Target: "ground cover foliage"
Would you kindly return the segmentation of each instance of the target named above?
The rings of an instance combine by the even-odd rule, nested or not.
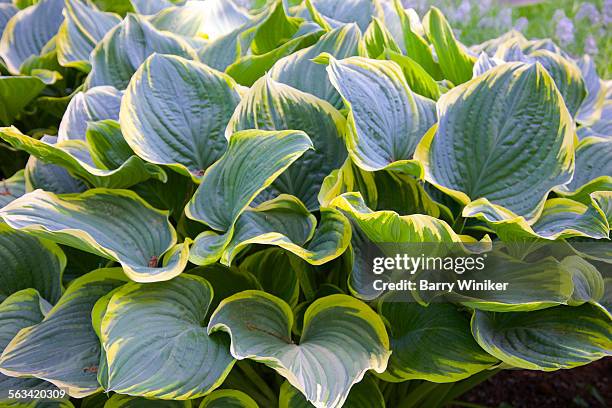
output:
[[[75,0],[0,1],[0,170],[5,178],[0,185],[0,406],[117,407],[443,407],[499,370],[516,368],[547,371],[578,367],[611,354],[611,278],[603,273],[612,261],[609,236],[612,219],[612,84],[599,77],[591,57],[573,58],[550,39],[528,39],[515,30],[469,48],[460,42],[441,10],[433,7],[421,15],[396,0],[205,1]],[[563,256],[545,259],[537,271],[520,273],[519,290],[508,298],[456,298],[451,302],[400,302],[374,293],[364,283],[363,257],[368,243],[471,244],[539,245],[554,242],[568,246]],[[55,401],[8,400],[9,390],[57,390],[58,386],[69,394]],[[521,263],[508,251],[508,265]]]

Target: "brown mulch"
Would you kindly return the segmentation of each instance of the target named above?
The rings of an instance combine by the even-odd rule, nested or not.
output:
[[[509,370],[503,371],[479,385],[457,400],[491,408],[580,408],[584,407],[599,408],[612,407],[612,357],[600,360],[588,365],[568,370],[561,370],[553,372],[545,372],[521,370]]]

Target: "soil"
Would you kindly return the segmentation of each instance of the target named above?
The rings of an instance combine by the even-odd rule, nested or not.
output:
[[[503,371],[474,388],[457,400],[490,408],[580,408],[584,407],[599,408],[612,407],[612,356],[587,365],[569,370],[561,370],[553,372],[545,372],[522,370],[509,370]]]

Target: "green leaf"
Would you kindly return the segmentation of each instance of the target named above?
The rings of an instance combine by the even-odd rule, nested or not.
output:
[[[48,84],[45,79],[38,76],[0,76],[0,124],[5,125],[10,125],[26,106],[35,99]]]
[[[272,185],[263,193],[265,197],[274,197],[280,194],[291,194],[303,201],[310,210],[318,210],[317,196],[324,178],[334,169],[340,167],[346,158],[346,151],[342,137],[345,121],[344,117],[330,104],[316,97],[272,80],[267,75],[256,82],[237,107],[227,127],[226,135],[229,139],[232,133],[242,130],[252,129],[273,130],[287,130],[291,129],[304,131],[312,140],[314,149],[307,152],[276,179]]]
[[[340,407],[345,401],[352,386],[361,380],[367,370],[384,371],[389,357],[388,338],[382,319],[365,304],[347,295],[332,295],[315,301],[306,312],[303,331],[299,345],[293,343],[291,336],[293,314],[290,307],[280,299],[261,291],[245,291],[224,300],[214,313],[209,324],[209,332],[224,331],[231,335],[231,354],[238,359],[248,358],[266,364],[275,370],[303,393],[309,401],[317,407]]]
[[[453,84],[458,85],[468,81],[472,78],[472,68],[476,59],[469,55],[460,43],[456,40],[452,30],[446,19],[442,13],[438,8],[432,6],[423,19],[423,25],[429,39],[434,46],[441,70],[445,78],[450,80]]]
[[[594,192],[590,194],[591,199],[593,200],[606,216],[610,229],[612,229],[612,191],[597,191],[599,192]]]
[[[157,30],[143,17],[133,14],[130,14],[118,25],[112,29],[96,47],[92,53],[90,58],[92,70],[85,84],[87,89],[97,86],[110,85],[118,89],[125,89],[133,75],[141,64],[153,53],[172,54],[191,59],[197,60],[197,55],[187,42],[178,36],[169,32]]]
[[[404,163],[417,168],[415,172],[420,174],[419,166],[411,161],[416,145],[423,135],[436,121],[435,105],[433,101],[413,93],[407,85],[400,67],[395,62],[374,60],[358,57],[352,57],[341,60],[326,56],[329,65],[327,69],[331,82],[341,95],[349,111],[346,134],[346,141],[350,156],[354,163],[365,170],[374,171]]]
[[[425,69],[414,60],[409,57],[393,51],[391,50],[386,50],[386,54],[389,59],[397,63],[401,67],[408,86],[416,93],[432,100],[438,100],[441,94],[440,88],[435,80],[429,75]]]
[[[300,27],[304,19],[287,16],[284,9],[284,5],[282,0],[275,0],[270,7],[270,11],[267,17],[258,27],[253,38],[251,49],[254,54],[259,55],[267,53],[279,47],[289,39],[293,37]]]
[[[131,0],[93,0],[93,3],[99,8],[104,11],[117,13],[122,16],[129,12],[135,12],[135,10]]]
[[[341,59],[359,54],[361,33],[355,23],[344,25],[325,34],[314,45],[296,52],[277,61],[269,72],[270,77],[277,81],[313,95],[327,101],[337,108],[342,108],[342,99],[329,80],[325,67],[311,60],[324,52],[328,53],[339,59]]]
[[[0,41],[0,56],[4,61],[9,72],[13,75],[19,75],[22,64],[30,57],[40,55],[46,45],[56,34],[63,20],[62,12],[64,5],[64,0],[40,0],[37,4],[20,11],[11,18],[5,28]]]
[[[40,323],[51,307],[39,294],[35,289],[24,289],[11,295],[0,304],[0,354],[21,329]],[[8,399],[9,390],[19,389],[22,390],[34,390],[51,389],[55,388],[49,383],[35,378],[20,378],[10,377],[0,374],[0,403],[4,403],[11,407],[11,402],[16,402]]]
[[[290,259],[290,254],[282,248],[269,248],[247,256],[240,264],[240,268],[247,270],[254,275],[261,285],[264,291],[280,298],[289,304],[290,307],[295,308],[298,302],[300,293],[300,288],[297,273],[291,264]]]
[[[379,388],[374,380],[370,376],[366,376],[362,381],[354,385],[343,406],[347,408],[385,408],[385,400]],[[284,382],[280,389],[279,404],[279,408],[309,408],[313,407],[300,392],[288,382]]]
[[[612,348],[612,331],[609,317],[598,308],[589,304],[576,307],[563,306],[527,313],[491,313],[475,311],[472,320],[472,332],[478,343],[489,353],[510,365],[518,368],[547,371],[577,367],[609,355]]]
[[[123,137],[119,123],[109,119],[95,122],[88,122],[86,137],[92,160],[99,168],[114,169],[118,168],[132,157],[134,153]]]
[[[6,205],[17,198],[23,195],[25,192],[26,187],[25,183],[24,170],[20,170],[12,176],[7,179],[0,180],[0,209]]]
[[[312,148],[312,143],[306,134],[300,131],[275,131],[247,130],[235,133],[230,137],[228,149],[222,157],[206,171],[197,190],[185,210],[189,218],[202,222],[216,230],[225,232],[231,229],[238,217],[257,195],[269,185],[307,150]]]
[[[561,266],[567,270],[571,274],[573,283],[573,292],[570,301],[567,303],[571,306],[577,306],[586,302],[597,302],[604,296],[605,288],[604,280],[600,272],[589,262],[578,256],[568,256],[561,262]]]
[[[590,193],[598,190],[605,191],[612,189],[612,139],[594,136],[590,136],[581,140],[576,149],[575,166],[575,171],[573,179],[565,185],[559,187],[555,190],[560,194],[580,199]]]
[[[107,119],[118,120],[121,100],[123,93],[110,86],[105,86],[101,87],[96,87],[83,92],[76,93],[68,105],[64,114],[58,130],[58,141],[73,140],[86,140],[86,133],[89,122],[98,121]]]
[[[551,78],[540,64],[509,63],[494,68],[485,74],[455,88],[443,95],[438,102],[439,124],[427,133],[418,146],[415,156],[424,166],[426,180],[465,205],[479,198],[486,198],[489,202],[525,218],[530,223],[537,219],[543,208],[546,197],[550,190],[571,180],[573,173],[574,125],[560,95]]]
[[[45,240],[41,240],[19,231],[14,230],[5,224],[0,222],[0,258],[2,262],[3,273],[1,281],[0,302],[16,291],[28,288],[35,288],[43,298],[52,303],[56,303],[62,292],[62,274],[66,265],[66,257],[61,249],[56,245]]]
[[[93,189],[81,194],[59,196],[39,190],[29,193],[14,201],[0,211],[0,215],[11,227],[119,262],[130,279],[140,282],[153,282],[171,279],[182,272],[187,262],[189,242],[178,244],[175,230],[168,220],[167,213],[155,209],[131,191],[124,190]],[[158,262],[164,256],[163,265],[158,267]]]
[[[115,26],[120,23],[121,19],[118,15],[99,11],[94,5],[87,4],[79,0],[66,0],[65,7],[65,19],[59,30],[57,38],[57,52],[58,60],[62,66],[73,67],[87,72],[90,68],[89,58],[91,53],[95,47],[103,38],[105,34]]]
[[[103,408],[181,408],[192,408],[192,401],[190,400],[182,401],[174,400],[157,400],[131,396],[129,395],[115,394],[104,404]]]
[[[206,397],[204,399],[198,408],[258,408],[258,404],[249,396],[243,392],[236,390],[224,389],[222,390],[215,391]]]
[[[237,266],[228,267],[219,263],[215,263],[209,265],[197,267],[189,270],[189,274],[199,276],[207,280],[213,286],[213,298],[208,310],[210,315],[214,311],[222,300],[241,291],[255,289],[263,289],[257,278],[249,271],[242,267],[235,267]]]
[[[71,174],[84,180],[96,187],[125,188],[146,180],[153,178],[165,181],[167,176],[163,170],[157,166],[146,162],[136,156],[132,156],[119,167],[111,170],[97,167],[92,159],[86,143],[80,140],[69,140],[53,144],[24,135],[14,127],[0,128],[0,138],[15,148],[29,153],[46,162],[58,165],[67,169]]]
[[[121,129],[127,142],[138,155],[149,162],[168,165],[182,174],[191,176],[195,181],[199,181],[207,168],[219,158],[226,149],[227,141],[224,135],[225,128],[240,99],[235,83],[231,78],[200,63],[186,60],[180,57],[154,54],[145,61],[131,80],[122,102],[120,115]]]
[[[233,259],[246,245],[253,244],[276,245],[291,252],[311,264],[318,265],[325,263],[340,256],[347,247],[350,241],[350,226],[348,220],[338,212],[332,209],[321,208],[321,223],[315,232],[316,218],[310,214],[301,202],[292,196],[281,195],[277,199],[266,202],[254,209],[249,209],[242,213],[236,222],[233,235],[225,247],[220,262],[230,265]]]
[[[418,379],[439,383],[460,381],[494,365],[498,360],[488,354],[479,346],[471,335],[469,317],[452,304],[444,303],[435,303],[425,307],[415,303],[393,302],[392,297],[380,303],[379,310],[390,326],[391,355],[387,369],[380,377],[386,381],[397,382]]]
[[[201,397],[220,385],[231,369],[234,361],[228,351],[227,339],[219,336],[209,336],[206,331],[205,319],[213,294],[211,285],[203,278],[184,274],[170,281],[146,284],[128,283],[112,294],[101,322],[101,341],[106,353],[108,368],[108,391],[152,398],[169,399],[184,399]],[[176,374],[168,377],[168,369]]]
[[[384,25],[378,18],[373,18],[373,19],[364,34],[363,41],[368,56],[375,59],[380,57],[384,54],[385,50],[390,50],[397,53],[401,53],[401,50],[391,34]]]
[[[432,51],[429,45],[423,37],[424,33],[423,27],[418,15],[414,9],[404,9],[400,0],[394,0],[394,7],[399,17],[402,29],[404,42],[406,49],[405,55],[413,60],[422,67],[430,75],[436,80],[440,80],[444,79],[442,72],[438,63],[434,58]]]
[[[66,291],[60,300],[46,315],[41,323],[21,330],[8,345],[0,358],[0,372],[6,375],[22,377],[34,377],[44,379],[61,388],[66,388],[69,395],[78,398],[93,394],[100,390],[100,386],[96,379],[100,350],[99,341],[92,327],[91,320],[91,311],[96,301],[102,296],[116,287],[124,283],[126,279],[120,268],[97,270],[75,280]]]
[[[531,226],[524,217],[512,215],[505,210],[489,203],[486,199],[480,199],[471,203],[464,208],[462,216],[467,217],[474,217],[486,222],[504,242],[513,242],[532,241],[538,239],[555,240],[577,236],[600,239],[609,237],[609,226],[605,215],[596,203],[592,202],[588,205],[564,198],[554,198],[546,201],[540,216]]]
[[[264,54],[248,54],[239,58],[226,68],[226,73],[236,80],[240,84],[246,86],[250,86],[272,68],[275,63],[282,58],[290,55],[296,51],[312,45],[316,43],[323,33],[315,23],[304,23],[294,37],[278,47]]]

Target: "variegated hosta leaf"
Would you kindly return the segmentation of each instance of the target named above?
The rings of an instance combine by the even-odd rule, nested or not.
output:
[[[248,51],[249,46],[254,34],[255,28],[266,18],[264,13],[254,18],[248,22],[229,33],[211,41],[198,51],[199,58],[204,63],[214,69],[224,71]]]
[[[539,50],[529,55],[530,58],[542,64],[553,79],[558,89],[562,96],[566,106],[572,116],[576,115],[587,94],[587,90],[579,67],[572,61],[560,55],[547,50]]]
[[[423,18],[423,25],[428,36],[435,49],[441,70],[444,74],[445,78],[450,80],[453,84],[458,85],[468,81],[472,78],[472,71],[475,60],[463,47],[456,39],[450,26],[441,11],[435,7],[431,7],[427,14]]]
[[[54,164],[47,163],[39,159],[34,156],[30,156],[25,168],[25,173],[26,191],[28,192],[39,189],[58,194],[79,193],[89,189],[85,182],[72,176],[65,168]],[[58,138],[51,136],[43,136],[42,141],[53,144]]]
[[[87,274],[73,282],[56,305],[48,312],[41,323],[21,330],[8,345],[0,358],[0,372],[6,375],[24,377],[34,377],[44,379],[61,388],[65,388],[70,396],[80,398],[94,393],[101,389],[96,377],[100,352],[99,341],[92,327],[91,318],[92,309],[96,301],[110,291],[124,283],[126,279],[119,267],[113,269],[101,269]]]
[[[0,304],[0,354],[21,329],[38,324],[43,320],[45,314],[51,309],[51,305],[41,298],[38,292],[34,289],[25,289],[11,295]],[[13,407],[12,403],[17,403],[14,399],[10,402],[9,397],[9,390],[21,389],[26,390],[55,389],[52,384],[37,378],[22,378],[10,377],[0,374],[0,404],[7,404],[8,407]]]
[[[88,122],[88,127],[86,135],[92,161],[100,168],[114,169],[119,167],[133,156],[134,153],[123,137],[119,123],[113,120],[104,120],[95,122]]]
[[[430,99],[435,100],[439,99],[441,93],[439,85],[437,83],[429,73],[419,64],[416,61],[409,57],[393,51],[386,50],[386,56],[391,60],[397,63],[401,68],[404,74],[406,80],[411,90],[418,94]]]
[[[181,273],[187,262],[189,242],[176,244],[177,239],[176,232],[168,220],[167,212],[156,210],[131,191],[123,190],[93,189],[78,195],[59,196],[39,190],[26,194],[0,210],[0,216],[11,227],[101,256],[119,262],[128,276],[137,282],[152,282],[170,279]],[[163,265],[158,267],[158,261],[163,259]]]
[[[177,400],[169,400],[149,399],[141,397],[134,397],[129,395],[115,394],[110,397],[110,398],[101,408],[179,408],[193,408],[192,400],[181,401]],[[89,406],[85,407],[89,408]],[[90,407],[94,408],[98,407]]]
[[[377,187],[375,184],[375,179],[374,172],[367,172],[356,166],[349,157],[344,164],[338,169],[331,172],[324,180],[318,196],[318,199],[322,207],[328,207],[333,199],[342,194],[348,192],[360,192],[365,203],[372,208],[377,208],[378,192]]]
[[[605,215],[608,221],[608,224],[611,230],[612,228],[612,191],[598,191],[590,194],[590,198],[596,203]]]
[[[561,262],[561,266],[567,270],[571,274],[573,283],[573,292],[571,298],[567,303],[571,306],[576,306],[588,302],[598,302],[604,296],[605,286],[604,280],[602,275],[595,266],[579,256],[568,256]]]
[[[303,131],[277,131],[247,130],[235,133],[230,138],[228,148],[224,155],[206,171],[202,178],[201,183],[185,210],[189,218],[202,222],[216,230],[224,232],[231,230],[237,218],[259,193],[269,185],[307,150],[312,148],[312,142]]]
[[[20,170],[12,176],[7,179],[0,180],[0,209],[15,199],[23,195],[25,192],[26,187],[25,183],[24,170]]]
[[[220,385],[235,362],[228,351],[227,339],[222,336],[208,336],[204,320],[213,295],[211,286],[205,279],[190,275],[182,275],[170,281],[147,284],[129,283],[114,292],[110,298],[101,322],[100,334],[102,345],[105,349],[108,369],[108,382],[107,391],[161,399],[184,399],[201,397]],[[169,370],[175,374],[168,377]]]
[[[558,187],[556,191],[561,194],[580,198],[592,192],[600,190],[612,190],[612,139],[592,136],[581,140],[576,149],[575,166],[575,171],[574,176],[570,183]]]
[[[71,100],[64,114],[58,130],[58,141],[73,140],[86,140],[86,132],[89,121],[97,121],[109,119],[118,120],[121,101],[123,92],[117,90],[111,86],[100,86],[76,94]]]
[[[359,50],[361,38],[361,32],[356,24],[346,24],[327,33],[320,38],[315,45],[298,51],[277,61],[269,72],[270,77],[277,81],[291,86],[304,92],[309,93],[327,101],[337,108],[342,108],[342,99],[329,80],[325,67],[311,60],[324,52],[331,54],[336,58],[341,59],[359,54]]]
[[[465,205],[479,198],[486,198],[491,203],[524,217],[530,223],[534,221],[542,210],[546,196],[550,190],[571,180],[574,168],[574,124],[552,79],[540,64],[509,63],[494,68],[485,74],[455,88],[443,95],[438,102],[439,124],[429,131],[418,146],[414,157],[425,165],[425,179]]]
[[[336,28],[344,24],[353,22],[357,23],[362,32],[366,30],[373,16],[382,16],[382,10],[378,4],[378,0],[311,0],[312,5],[320,15],[332,28]]]
[[[392,35],[385,26],[382,21],[374,17],[364,34],[363,41],[365,50],[370,58],[376,59],[382,56],[386,50],[398,53],[402,53],[399,46],[395,41]]]
[[[186,60],[180,57],[155,54],[148,58],[132,78],[121,104],[120,120],[122,131],[127,142],[138,155],[149,162],[168,165],[186,175],[190,175],[194,180],[199,181],[207,168],[221,156],[227,147],[227,142],[224,135],[225,128],[240,98],[236,89],[236,84],[231,78],[200,63]]]
[[[85,71],[89,71],[90,67],[89,59],[90,55],[97,43],[101,41],[105,34],[115,26],[120,23],[121,19],[118,15],[99,11],[94,5],[88,4],[80,0],[66,0],[64,12],[65,19],[59,30],[57,40],[57,54],[58,60],[62,66],[73,67]]]
[[[494,313],[475,311],[472,320],[472,332],[477,341],[487,352],[512,366],[525,369],[552,371],[580,366],[609,355],[612,348],[612,330],[609,317],[599,308],[590,304],[574,307],[562,306],[526,313]]]
[[[40,55],[44,47],[56,34],[63,20],[62,12],[64,5],[64,0],[39,0],[35,6],[21,10],[10,19],[5,28],[0,41],[0,56],[4,61],[11,75],[19,75],[22,64],[30,57]]]
[[[424,28],[418,15],[414,9],[404,9],[400,0],[394,0],[394,7],[400,21],[403,35],[403,40],[406,50],[405,55],[414,60],[419,65],[433,78],[438,81],[444,79],[442,72],[438,63],[434,57],[430,44],[424,39],[425,33]]]
[[[166,8],[174,6],[173,0],[129,0],[132,4],[135,12],[139,14],[146,15],[152,15],[157,13],[161,11]],[[118,1],[124,1],[120,0]]]
[[[300,289],[297,272],[291,263],[290,252],[280,248],[268,248],[250,255],[245,258],[240,264],[240,268],[254,275],[264,291],[282,299],[293,308],[297,306],[300,294]]]
[[[112,29],[96,47],[92,53],[91,58],[92,70],[85,84],[86,88],[104,85],[111,85],[118,89],[125,89],[134,73],[147,57],[154,53],[172,54],[191,59],[198,60],[195,52],[187,42],[176,35],[169,32],[157,30],[143,17],[130,13],[121,23]]]
[[[417,303],[395,302],[390,299],[380,304],[379,310],[391,328],[390,342],[392,352],[387,369],[381,376],[386,381],[400,382],[407,380],[420,379],[439,383],[459,381],[490,367],[498,361],[479,346],[471,335],[469,316],[460,311],[457,306],[447,303],[433,303],[425,308]]]
[[[292,54],[296,51],[311,46],[317,42],[324,32],[317,24],[305,22],[294,35],[279,46],[263,54],[247,54],[238,58],[237,60],[226,68],[226,73],[236,80],[240,84],[246,86],[250,86],[271,69],[276,62],[282,58]]]
[[[609,237],[609,227],[606,216],[596,203],[591,201],[588,205],[565,198],[555,198],[546,201],[541,214],[531,226],[524,217],[514,215],[502,208],[491,204],[485,199],[480,199],[471,203],[463,209],[463,217],[475,217],[487,223],[505,243],[528,241],[539,239],[554,240],[578,236],[600,239]]]
[[[481,52],[478,58],[475,62],[473,68],[473,77],[476,77],[482,75],[491,69],[495,67],[504,63],[504,61],[494,57],[489,57],[485,52]]]
[[[486,260],[486,269],[480,274],[472,272],[468,277],[477,279],[484,277],[492,282],[503,282],[508,284],[504,290],[485,290],[481,291],[469,290],[454,289],[450,293],[443,290],[436,293],[432,291],[418,291],[419,302],[425,304],[443,301],[459,303],[470,308],[474,309],[498,312],[526,312],[543,309],[567,303],[572,295],[572,279],[567,269],[561,266],[558,261],[550,257],[534,261],[521,261],[498,252]],[[423,274],[424,277],[432,276],[436,281],[449,282],[467,279],[465,274],[462,278],[453,271],[448,271],[445,276],[436,279],[436,273]],[[525,252],[526,246],[518,248]],[[435,299],[440,294],[441,298]]]
[[[344,252],[350,241],[350,225],[348,221],[342,214],[335,210],[327,208],[321,208],[321,222],[315,232],[316,220],[308,211],[301,202],[293,197],[282,195],[276,199],[262,204],[257,208],[244,211],[235,223],[234,232],[221,257],[221,262],[229,265],[237,254],[249,244],[275,245],[287,250],[314,265],[320,265],[338,257]]]
[[[346,105],[350,110],[347,123],[346,136],[347,147],[353,161],[360,167],[369,171],[381,170],[404,161],[410,164],[417,143],[425,133],[436,121],[435,105],[434,101],[413,93],[407,85],[402,71],[398,65],[391,61],[383,61],[354,57],[338,60],[330,56],[321,56],[320,60],[328,62],[327,72],[332,83],[341,95]],[[413,173],[420,175],[420,167],[413,162]]]
[[[346,158],[346,150],[341,136],[345,125],[345,119],[335,108],[325,101],[264,76],[254,84],[249,93],[245,95],[235,111],[227,127],[226,136],[229,140],[235,131],[251,129],[274,130],[287,130],[291,129],[304,131],[312,140],[315,149],[307,152],[276,179],[272,185],[263,194],[267,197],[273,197],[282,194],[290,194],[296,196],[311,210],[318,210],[317,196],[324,178],[334,169],[340,167]]]
[[[587,91],[587,94],[580,107],[576,116],[576,120],[581,123],[590,124],[600,119],[602,114],[602,110],[605,102],[605,89],[602,82],[597,73],[594,61],[589,55],[585,55],[576,62],[581,71]]]
[[[395,243],[406,246],[413,244],[423,243],[427,244],[473,242],[474,238],[457,235],[447,223],[439,219],[426,215],[416,214],[401,216],[394,211],[372,211],[365,203],[360,193],[344,193],[331,201],[330,206],[339,209],[348,216],[354,226],[351,243],[355,258],[349,280],[349,286],[354,295],[363,299],[370,300],[379,296],[381,291],[374,290],[368,275],[372,272],[363,268],[362,252],[366,247],[380,243],[391,244]]]
[[[261,291],[245,291],[224,300],[212,316],[209,325],[209,332],[224,331],[231,335],[231,354],[238,359],[248,358],[266,364],[275,370],[303,393],[310,402],[317,407],[340,407],[345,401],[352,386],[362,380],[366,371],[372,369],[379,373],[385,370],[389,356],[389,341],[382,319],[364,303],[347,295],[332,295],[317,300],[306,311],[303,330],[299,345],[290,338],[293,315],[290,306],[280,299]]]
[[[10,125],[26,106],[36,98],[44,89],[47,85],[51,85],[59,78],[57,73],[51,75],[49,71],[41,70],[34,70],[32,76],[0,76],[0,124],[6,125]]]
[[[361,381],[353,386],[343,406],[349,408],[385,408],[385,400],[376,382],[371,377],[367,376]],[[308,402],[302,393],[288,382],[284,382],[280,388],[279,403],[279,408],[311,408],[314,406]]]
[[[228,34],[248,22],[250,18],[248,14],[231,1],[223,0],[207,0],[206,2],[194,1],[188,1],[184,6],[173,8],[163,10],[154,17],[152,21],[154,25],[160,29],[167,29],[171,31],[177,29],[177,25],[182,26],[180,35],[199,36],[212,40]],[[195,16],[189,17],[186,24],[185,21],[186,13],[190,13]],[[173,16],[179,13],[185,17],[178,19]],[[190,32],[185,31],[187,26]]]
[[[4,0],[3,2],[0,2],[0,37],[5,27],[8,21],[20,10],[11,3],[13,2],[8,2],[8,0]]]
[[[22,289],[33,288],[37,290],[43,298],[52,303],[56,303],[62,292],[62,274],[66,265],[66,257],[61,249],[56,245],[45,240],[41,240],[19,231],[14,230],[5,224],[0,222],[0,267],[3,271],[0,277],[0,302],[8,296]]]
[[[213,391],[210,395],[206,396],[198,408],[259,408],[258,404],[249,396],[243,392],[237,390],[227,389]]]
[[[0,128],[0,138],[15,148],[26,152],[46,162],[61,166],[67,169],[70,173],[96,187],[123,188],[129,187],[152,178],[165,181],[167,177],[163,169],[155,165],[145,162],[137,156],[132,156],[120,166],[114,169],[99,168],[92,159],[86,143],[81,140],[68,140],[54,144],[25,135],[13,126],[9,128]]]

